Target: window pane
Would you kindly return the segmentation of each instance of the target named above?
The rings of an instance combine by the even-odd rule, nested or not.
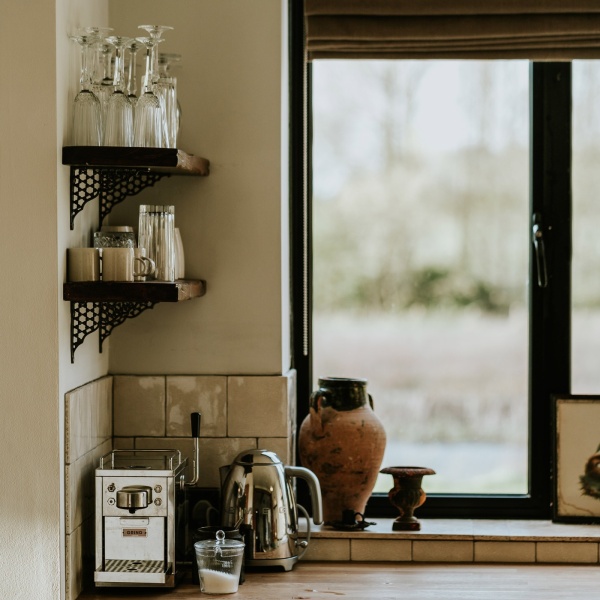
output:
[[[383,466],[416,465],[434,468],[438,474],[425,482],[427,492],[492,494],[527,493],[528,371],[527,281],[530,226],[528,180],[528,64],[524,62],[384,61],[316,61],[313,65],[313,386],[319,376],[366,377],[377,415],[384,421],[389,440]],[[386,492],[392,486],[390,476],[381,476],[375,491]]]
[[[600,329],[600,225],[600,168],[600,113],[597,108],[600,89],[600,61],[575,61],[573,65],[572,75],[573,81],[573,163],[572,176],[573,198],[573,247],[572,270],[572,392],[578,394],[598,394],[600,390],[600,371],[598,367],[598,356],[600,352],[600,344],[597,333]]]

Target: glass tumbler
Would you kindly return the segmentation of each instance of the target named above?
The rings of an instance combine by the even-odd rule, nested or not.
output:
[[[198,568],[201,592],[208,594],[221,594],[234,593],[238,591],[240,573],[245,545],[241,542],[231,539],[226,539],[224,531],[220,530],[216,532],[216,539],[199,541],[194,544]]]
[[[148,257],[153,260],[156,266],[154,279],[161,281],[175,281],[176,254],[174,224],[174,206],[148,205],[141,205],[139,211],[138,246],[146,249]]]

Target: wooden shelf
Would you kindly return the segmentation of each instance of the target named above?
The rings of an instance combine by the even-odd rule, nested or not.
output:
[[[174,282],[149,281],[145,282],[105,282],[101,281],[87,282],[66,282],[63,287],[63,299],[67,301],[86,302],[179,302],[206,295],[206,282],[202,280],[178,280]]]
[[[65,165],[94,168],[130,168],[145,169],[149,171],[183,175],[205,176],[209,175],[209,161],[178,149],[162,148],[83,146],[63,146],[62,163]]]
[[[103,341],[110,335],[113,329],[129,319],[137,316],[160,302],[179,302],[206,295],[206,282],[202,280],[177,280],[173,282],[160,282],[156,281],[142,282],[68,282],[63,284],[63,299],[71,303],[71,362],[74,362],[75,351],[83,342],[87,336],[97,330],[99,331],[99,351],[102,352]]]
[[[98,208],[100,225],[115,205],[153,185],[162,178],[174,175],[193,176],[209,176],[209,161],[178,149],[156,148],[88,146],[63,146],[62,163],[70,166],[70,228],[73,229],[76,215],[92,200],[99,198]]]

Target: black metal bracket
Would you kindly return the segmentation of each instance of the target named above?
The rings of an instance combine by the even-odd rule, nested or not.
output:
[[[70,229],[73,230],[76,215],[81,212],[87,203],[99,196],[99,215],[100,225],[115,205],[123,201],[129,196],[136,195],[146,188],[152,186],[163,177],[169,177],[170,173],[152,171],[148,168],[98,167],[70,166]]]
[[[104,340],[112,333],[113,329],[129,319],[137,316],[146,310],[153,308],[156,303],[151,301],[139,302],[85,302],[71,301],[71,363],[74,363],[74,355],[76,350],[83,342],[88,335],[99,329],[99,352],[101,353]]]

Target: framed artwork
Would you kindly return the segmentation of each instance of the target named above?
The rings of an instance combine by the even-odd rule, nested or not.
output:
[[[553,521],[600,523],[600,396],[573,395],[558,395],[553,397],[554,415],[554,492]]]

